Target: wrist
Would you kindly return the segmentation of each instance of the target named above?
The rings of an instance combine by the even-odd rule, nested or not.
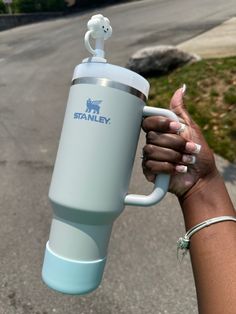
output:
[[[204,178],[198,180],[198,182],[184,195],[179,198],[180,205],[182,209],[186,227],[186,229],[189,229],[195,225],[205,220],[220,216],[228,215],[235,216],[235,211],[232,203],[228,193],[223,179],[216,168],[213,172]]]

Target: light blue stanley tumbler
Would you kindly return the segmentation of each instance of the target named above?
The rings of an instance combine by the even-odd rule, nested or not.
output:
[[[97,288],[102,279],[113,222],[121,213],[126,205],[143,206],[150,206],[160,201],[168,191],[169,176],[164,174],[159,175],[156,180],[153,192],[149,196],[135,195],[127,195],[127,193],[143,117],[151,115],[161,115],[177,121],[176,115],[168,110],[144,106],[148,96],[149,84],[143,77],[127,69],[107,63],[104,57],[104,40],[111,36],[112,30],[108,19],[99,14],[92,16],[88,23],[88,30],[85,36],[85,46],[93,56],[85,60],[75,68],[70,90],[68,102],[56,160],[49,193],[49,197],[53,208],[53,217],[49,239],[46,245],[42,274],[44,282],[53,289],[68,294],[85,294]],[[95,40],[95,50],[91,47],[90,42],[91,38]]]

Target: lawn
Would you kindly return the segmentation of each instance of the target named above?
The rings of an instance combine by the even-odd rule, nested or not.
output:
[[[174,91],[185,83],[187,86],[187,91],[185,97],[185,102],[188,110],[194,119],[200,126],[211,148],[218,154],[232,162],[236,162],[236,57],[228,57],[230,58],[209,59],[203,60],[199,62],[188,65],[178,69],[168,75],[157,78],[156,77],[148,78],[151,85],[148,105],[156,107],[168,107],[170,99]]]

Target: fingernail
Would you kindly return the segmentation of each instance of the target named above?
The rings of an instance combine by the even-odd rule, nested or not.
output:
[[[169,126],[170,130],[174,131],[175,132],[179,132],[179,133],[184,131],[186,126],[185,124],[179,122],[173,121],[171,122],[170,122]]]
[[[185,155],[185,153],[182,157],[182,161],[185,163],[190,164],[195,164],[196,160],[196,157],[193,155]]]
[[[182,87],[182,94],[184,95],[186,91],[187,87],[186,84],[183,84]]]
[[[177,165],[175,168],[176,171],[180,173],[186,173],[188,169],[187,166],[181,165]]]
[[[191,152],[189,153],[199,154],[201,149],[201,145],[199,144],[197,144],[193,142],[187,142],[185,147],[186,151]]]

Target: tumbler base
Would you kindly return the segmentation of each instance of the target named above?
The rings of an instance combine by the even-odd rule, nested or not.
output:
[[[51,250],[48,242],[46,246],[44,261],[42,272],[42,278],[45,283],[51,288],[57,291],[67,294],[85,294],[90,292],[96,289],[99,285],[102,279],[104,269],[106,261],[106,258],[98,260],[92,261],[80,261],[68,259],[64,257],[58,255]]]

